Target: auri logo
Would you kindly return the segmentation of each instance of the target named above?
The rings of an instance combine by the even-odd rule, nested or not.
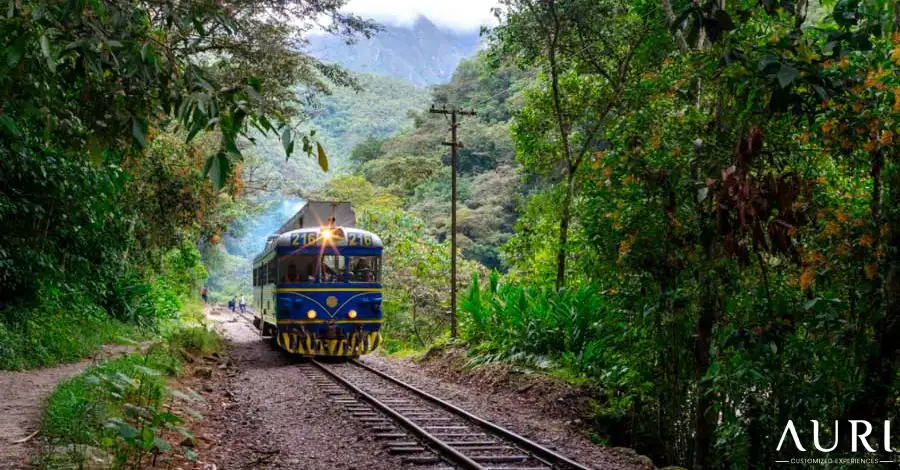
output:
[[[866,420],[848,420],[850,428],[851,452],[858,452],[860,443],[866,452],[875,453],[876,449],[872,447],[868,437],[873,432],[873,426]],[[813,445],[816,450],[827,453],[835,450],[840,442],[839,427],[839,421],[834,422],[833,443],[828,447],[824,447],[820,439],[820,423],[816,420],[811,420],[813,427]],[[776,451],[781,451],[786,438],[790,435],[796,448],[801,451],[807,450],[802,444],[793,421],[789,420],[779,441]],[[883,430],[883,451],[893,452],[890,443],[890,420],[885,420]]]

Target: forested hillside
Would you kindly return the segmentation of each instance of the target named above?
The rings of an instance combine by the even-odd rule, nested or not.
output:
[[[403,26],[381,25],[382,30],[369,39],[361,39],[349,45],[342,38],[326,35],[315,35],[309,38],[309,51],[311,55],[325,62],[338,64],[352,71],[389,77],[421,87],[445,83],[450,78],[460,61],[473,55],[481,42],[477,31],[466,33],[456,33],[440,29],[422,15],[409,27]]]
[[[388,196],[394,206],[400,207],[423,220],[426,235],[443,242],[448,237],[450,209],[450,161],[449,148],[440,144],[449,138],[449,124],[446,117],[428,113],[429,106],[455,106],[475,110],[478,116],[464,120],[459,131],[459,139],[466,146],[459,150],[459,187],[461,206],[458,215],[460,249],[465,256],[489,268],[504,269],[499,248],[513,232],[518,204],[524,191],[509,132],[509,121],[514,112],[518,94],[525,83],[526,73],[507,67],[491,71],[485,55],[461,62],[449,83],[433,88],[428,106],[422,106],[413,112],[414,128],[391,138],[371,138],[354,147],[351,156],[354,174],[332,180],[324,191],[320,193],[323,197],[349,197],[359,199],[360,184],[371,185],[370,191]]]

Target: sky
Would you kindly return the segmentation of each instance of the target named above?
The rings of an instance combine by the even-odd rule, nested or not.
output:
[[[364,17],[371,18],[381,23],[400,26],[410,26],[420,14],[424,16],[440,28],[452,30],[458,32],[470,32],[478,30],[482,25],[493,25],[497,23],[490,10],[497,5],[497,0],[350,0],[344,9]]]

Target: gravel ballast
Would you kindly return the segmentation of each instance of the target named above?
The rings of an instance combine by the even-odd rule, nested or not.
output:
[[[229,342],[229,352],[233,364],[232,370],[213,387],[214,391],[207,398],[212,406],[204,425],[210,438],[210,445],[203,453],[203,459],[221,469],[384,469],[403,468],[400,459],[386,453],[372,437],[346,413],[329,401],[294,359],[264,343],[249,323],[235,314],[219,309],[210,315]]]
[[[223,309],[214,309],[209,315],[228,342],[231,365],[226,371],[218,371],[210,386],[206,387],[208,406],[201,456],[208,469],[369,469],[422,468],[403,464],[399,457],[387,453],[379,442],[347,412],[332,402],[310,376],[308,367],[301,366],[302,361],[272,347],[262,340],[246,318]],[[490,386],[470,380],[438,361],[424,363],[368,354],[362,361],[473,413],[551,448],[585,465],[599,469],[653,469],[652,461],[628,449],[610,449],[594,444],[580,432],[579,423],[559,413],[547,410],[568,408],[566,393],[544,393],[540,386],[517,389],[517,385]]]
[[[576,409],[566,402],[576,394],[567,394],[566,390],[548,389],[545,384],[525,381],[525,386],[500,379],[494,384],[476,380],[470,375],[459,373],[450,365],[450,361],[420,362],[377,355],[369,355],[361,358],[361,362],[380,370],[451,403],[484,419],[491,421],[552,449],[584,465],[599,469],[622,469],[647,470],[655,468],[651,459],[627,448],[608,448],[593,443],[581,433],[580,422],[555,410]]]

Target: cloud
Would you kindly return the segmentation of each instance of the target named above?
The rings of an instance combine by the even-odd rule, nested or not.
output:
[[[495,25],[496,21],[491,12],[491,8],[497,6],[497,0],[350,0],[344,9],[349,12],[374,19],[381,23],[398,26],[411,26],[419,15],[424,16],[440,28],[461,32],[470,32],[478,29],[483,25]]]

